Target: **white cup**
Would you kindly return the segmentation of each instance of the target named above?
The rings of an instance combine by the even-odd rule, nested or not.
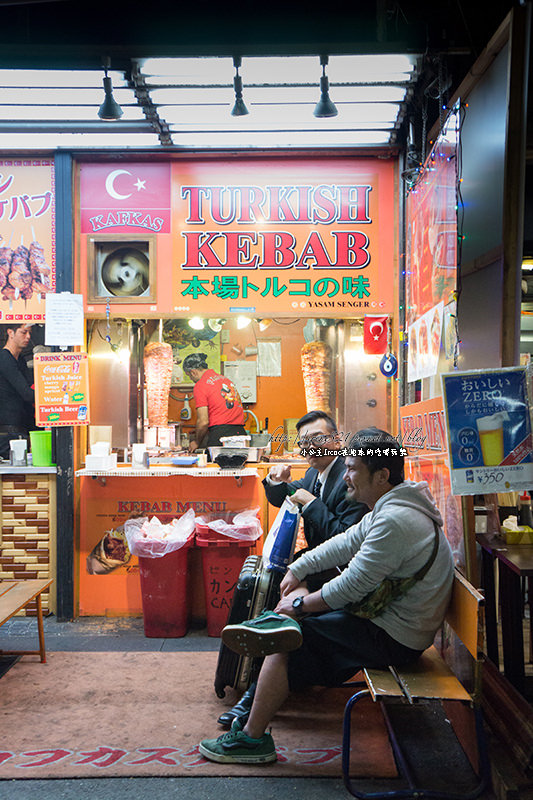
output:
[[[17,466],[24,466],[27,462],[26,453],[27,455],[27,441],[24,439],[9,440],[10,448],[10,456],[11,464]]]
[[[132,443],[132,467],[146,467],[145,457],[146,449],[146,444],[142,443]]]

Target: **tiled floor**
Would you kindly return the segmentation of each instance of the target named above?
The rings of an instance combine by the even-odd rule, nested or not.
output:
[[[147,651],[218,651],[221,639],[214,637],[208,637],[205,628],[191,626],[186,636],[179,638],[145,638],[142,618],[80,617],[70,622],[59,622],[55,616],[51,615],[44,618],[44,625],[46,649],[50,651],[73,651],[77,650],[96,651],[124,651],[128,650]],[[0,628],[0,649],[20,649],[29,645],[16,646],[22,638],[29,641],[31,636],[37,636],[37,621],[35,617],[13,617]]]

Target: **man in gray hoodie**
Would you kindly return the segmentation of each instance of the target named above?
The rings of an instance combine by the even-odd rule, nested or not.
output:
[[[361,521],[308,552],[291,565],[281,584],[282,597],[274,613],[266,612],[256,619],[224,628],[222,638],[230,648],[242,654],[265,656],[249,718],[236,720],[230,731],[215,739],[207,739],[200,743],[200,752],[208,759],[224,763],[266,763],[276,760],[275,745],[267,727],[291,691],[313,685],[338,686],[362,667],[400,666],[414,660],[431,644],[443,620],[450,597],[453,579],[452,551],[442,530],[442,519],[425,482],[404,481],[404,451],[394,437],[373,427],[357,432],[350,442],[344,478],[348,488],[347,496],[368,505],[371,510]],[[409,578],[423,571],[428,564],[427,570],[404,594],[390,602],[378,616],[369,619],[354,614],[352,608],[387,578]],[[301,582],[309,575],[347,563],[346,569],[315,592],[308,593]]]

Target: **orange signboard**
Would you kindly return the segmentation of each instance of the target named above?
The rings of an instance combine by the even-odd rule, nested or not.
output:
[[[80,164],[80,270],[82,286],[87,287],[88,314],[102,312],[107,303],[120,305],[120,312],[176,316],[197,313],[221,316],[236,313],[336,316],[340,314],[393,313],[396,257],[395,163],[373,158],[254,158],[245,156],[231,159],[180,159],[167,164],[124,163]]]
[[[444,521],[444,529],[453,553],[455,564],[459,566],[464,565],[464,553],[462,515],[460,498],[452,494],[448,457],[444,407],[442,396],[400,407],[400,426],[402,443],[408,453],[405,464],[406,479],[427,482]]]
[[[89,400],[88,355],[84,353],[68,353],[34,354],[36,425],[49,427],[56,426],[84,425],[89,423]]]
[[[55,220],[54,165],[53,159],[15,158],[0,159],[0,322],[35,322],[44,321],[45,315],[44,295],[55,290]]]

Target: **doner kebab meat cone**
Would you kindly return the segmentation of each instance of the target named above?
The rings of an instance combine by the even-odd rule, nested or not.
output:
[[[146,345],[144,349],[144,367],[147,398],[147,413],[149,425],[168,426],[168,406],[173,364],[173,355],[172,348],[168,343],[153,342]]]
[[[330,415],[330,382],[332,359],[332,351],[329,345],[320,341],[307,342],[302,348],[301,355],[302,372],[304,383],[307,411],[316,410],[321,410]]]

